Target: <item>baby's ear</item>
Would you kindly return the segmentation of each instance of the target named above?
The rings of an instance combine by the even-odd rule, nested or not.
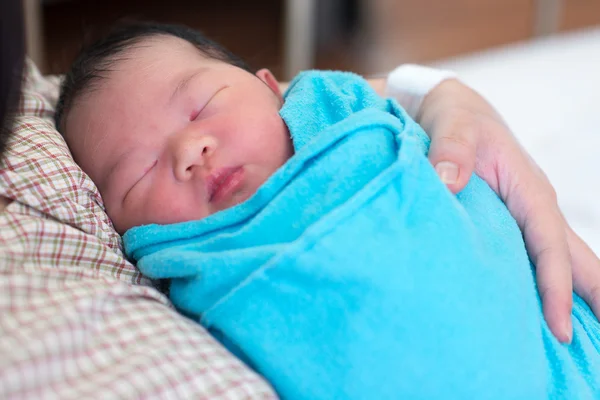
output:
[[[283,97],[279,85],[279,83],[273,74],[267,69],[263,68],[256,72],[256,76],[264,82],[275,94],[282,103],[283,101]]]

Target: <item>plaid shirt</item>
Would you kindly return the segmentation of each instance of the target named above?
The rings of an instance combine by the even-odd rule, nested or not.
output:
[[[179,315],[166,298],[124,258],[121,241],[104,210],[101,198],[94,184],[74,162],[64,141],[52,124],[53,107],[58,91],[58,78],[43,78],[31,63],[27,67],[23,96],[8,151],[0,167],[0,195],[14,200],[0,215],[0,398],[205,398],[210,399],[275,398],[275,394],[267,383],[226,351],[199,325]]]

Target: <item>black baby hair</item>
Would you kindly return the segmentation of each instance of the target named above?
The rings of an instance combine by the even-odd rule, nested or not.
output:
[[[23,22],[23,11],[20,1],[1,0],[0,3],[0,157],[1,157],[8,141],[12,126],[13,113],[19,99],[20,94],[21,80],[25,54],[25,44]]]
[[[160,36],[173,36],[184,40],[194,45],[203,55],[238,67],[253,73],[255,72],[240,58],[219,44],[209,39],[200,32],[184,25],[158,23],[154,22],[124,22],[117,25],[104,37],[83,48],[71,66],[62,83],[54,117],[57,130],[64,135],[64,124],[68,113],[72,107],[74,101],[83,94],[93,90],[95,85],[102,81],[121,58],[127,50],[131,49],[145,39]]]

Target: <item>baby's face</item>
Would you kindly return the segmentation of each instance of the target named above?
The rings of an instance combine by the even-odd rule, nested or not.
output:
[[[65,127],[67,140],[76,161],[98,186],[108,214],[120,234],[134,226],[151,223],[165,224],[203,218],[213,213],[233,206],[249,198],[294,152],[287,128],[279,114],[282,101],[276,81],[268,71],[262,70],[255,76],[239,68],[205,57],[188,42],[172,37],[161,37],[147,40],[135,49],[128,51],[124,58],[98,87],[82,97],[68,115]]]

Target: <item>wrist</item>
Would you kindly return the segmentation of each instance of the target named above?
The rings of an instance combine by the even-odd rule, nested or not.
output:
[[[372,88],[374,89],[377,94],[383,97],[386,97],[387,77],[385,78],[371,78],[367,79],[367,81]]]
[[[460,101],[465,95],[465,89],[469,89],[457,79],[451,78],[443,81],[429,91],[423,98],[419,108],[414,117],[417,122],[421,123],[428,113],[427,111],[433,111],[439,108],[450,107],[460,102]]]
[[[455,80],[456,76],[454,72],[446,70],[441,70],[423,66],[410,64],[404,64],[392,71],[388,76],[386,84],[385,95],[396,99],[405,109],[410,116],[414,118],[418,115],[425,97],[435,88],[441,83],[450,80]]]
[[[495,121],[508,129],[506,123],[491,104],[483,97],[478,92],[456,79],[449,79],[442,82],[428,93],[424,98],[419,111],[414,118],[427,132],[435,128],[434,126],[440,119],[445,120],[449,118],[455,120],[459,119],[463,116],[467,115],[467,119],[474,121],[484,118],[489,121]]]

